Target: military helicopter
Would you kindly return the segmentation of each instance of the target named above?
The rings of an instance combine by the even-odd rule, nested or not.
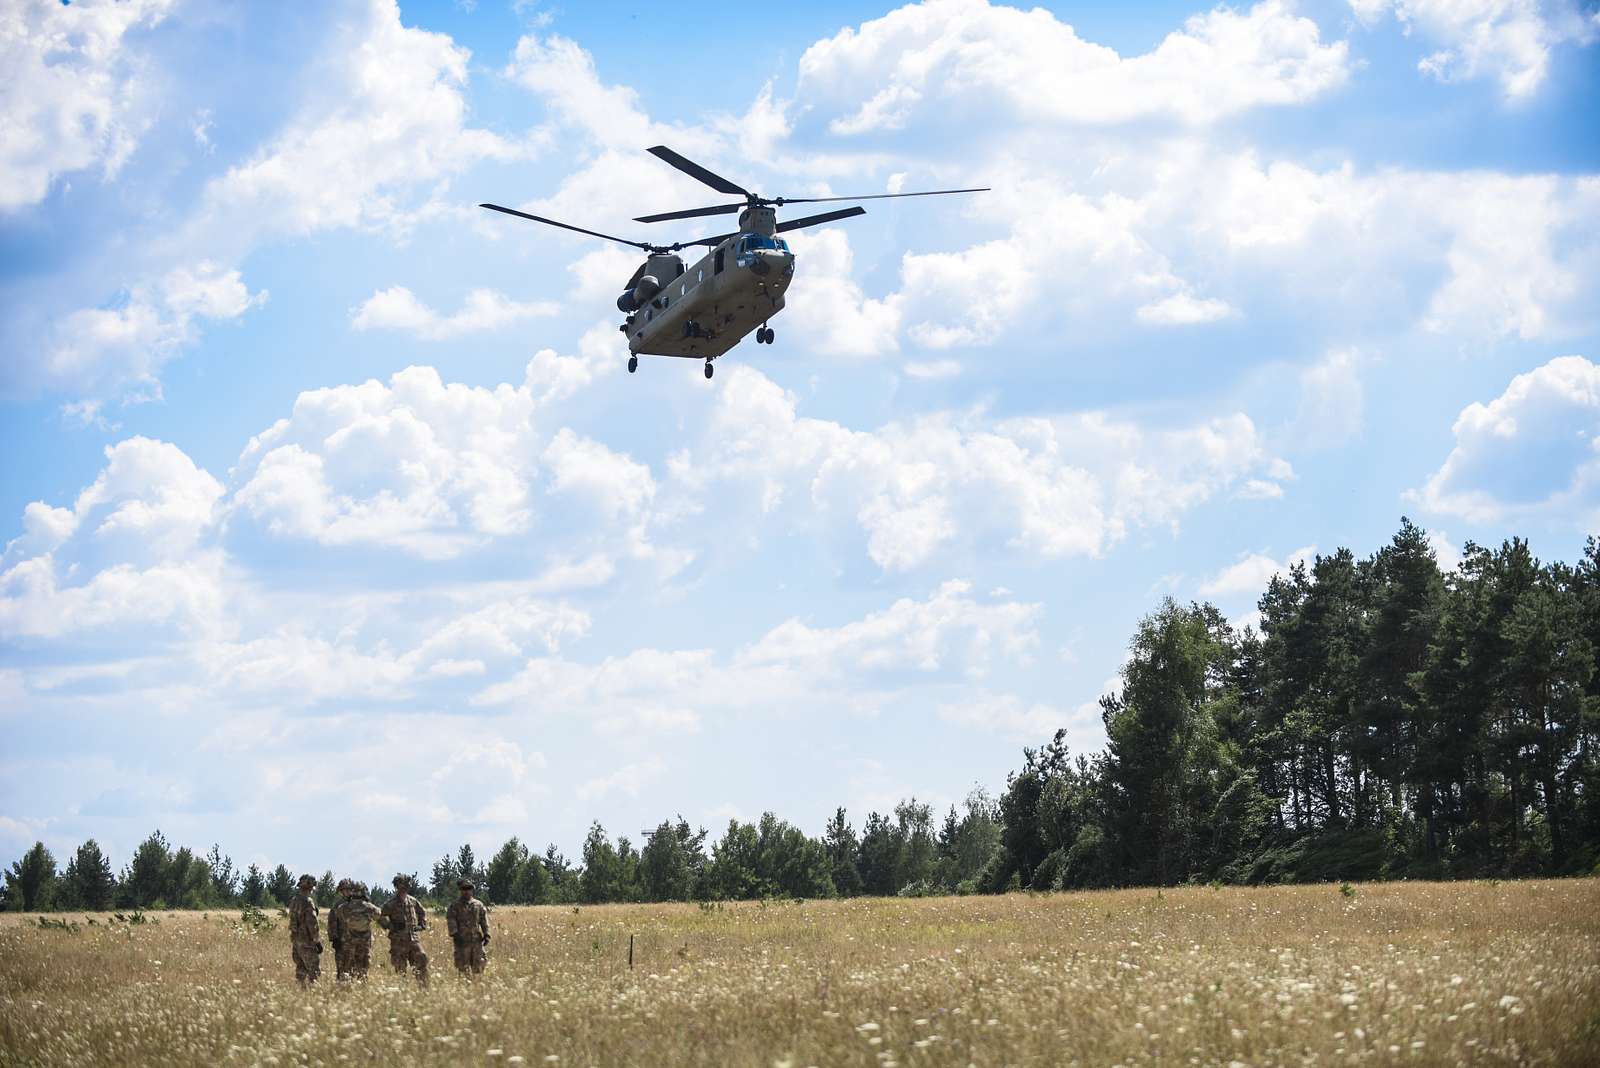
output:
[[[713,362],[755,329],[757,343],[772,344],[776,336],[768,321],[785,307],[784,295],[794,275],[795,257],[780,234],[864,214],[866,209],[856,206],[780,222],[774,210],[787,204],[873,200],[987,191],[988,187],[822,198],[768,198],[752,192],[659,144],[647,151],[718,192],[744,201],[635,217],[634,222],[646,223],[738,213],[738,231],[663,246],[614,236],[487,202],[480,207],[644,250],[648,257],[628,280],[616,306],[628,319],[618,328],[627,335],[630,352],[628,370],[635,373],[642,353],[704,360],[704,377],[713,378]],[[678,252],[703,245],[710,250],[690,268]]]

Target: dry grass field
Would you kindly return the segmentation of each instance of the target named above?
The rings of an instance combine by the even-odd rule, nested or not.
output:
[[[1202,888],[986,898],[744,904],[708,910],[692,905],[495,909],[490,972],[476,983],[456,978],[442,933],[431,931],[426,947],[439,967],[426,990],[383,969],[362,986],[295,987],[282,918],[273,932],[252,933],[231,914],[166,913],[153,925],[85,924],[76,932],[41,928],[34,917],[7,917],[0,926],[0,1062],[9,1065],[443,1064],[608,1065],[1023,1065],[1600,1064],[1600,881],[1373,885],[1354,887]],[[634,968],[626,966],[629,934],[635,935]]]

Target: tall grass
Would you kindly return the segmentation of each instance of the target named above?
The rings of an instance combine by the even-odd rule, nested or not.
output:
[[[436,977],[427,989],[390,973],[380,937],[372,980],[355,988],[296,988],[283,925],[264,932],[230,914],[167,913],[152,925],[110,924],[78,915],[79,930],[40,927],[31,917],[8,917],[0,926],[0,1064],[164,1064],[967,1065],[1600,1063],[1600,882],[1557,882],[1413,884],[1131,891],[1040,896],[755,904],[496,909],[490,973],[475,983],[454,976],[442,933],[429,936]],[[627,968],[628,936],[634,936],[634,969]]]

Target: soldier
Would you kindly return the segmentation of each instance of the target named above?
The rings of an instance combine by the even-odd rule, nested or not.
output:
[[[419,932],[426,929],[426,917],[420,902],[409,895],[409,878],[398,874],[393,881],[396,892],[380,911],[379,924],[389,933],[390,959],[396,972],[403,972],[410,966],[415,968],[419,981],[426,983],[428,959],[420,944]]]
[[[316,982],[320,974],[320,955],[323,950],[318,919],[318,909],[311,895],[317,880],[307,873],[298,879],[298,892],[289,905],[289,931],[297,981],[305,986]]]
[[[486,906],[473,896],[474,883],[464,879],[458,882],[459,898],[447,909],[447,929],[454,945],[454,962],[459,972],[464,975],[470,970],[473,975],[481,974],[486,968],[486,947],[489,941],[489,934]]]
[[[330,940],[334,946],[340,979],[365,979],[369,970],[372,935],[372,924],[381,914],[379,909],[368,901],[365,885],[353,880],[341,882],[341,891],[346,897],[329,913]],[[335,941],[332,934],[337,922],[340,937]]]
[[[350,881],[342,878],[337,885],[336,890],[341,900],[330,909],[327,922],[328,932],[328,941],[334,951],[336,966],[336,979],[341,982],[347,978],[346,960],[344,951],[343,926],[339,910],[340,906],[348,898]]]

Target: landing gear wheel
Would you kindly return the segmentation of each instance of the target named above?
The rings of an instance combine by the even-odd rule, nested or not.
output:
[[[709,360],[705,362],[704,371],[705,378],[709,380],[713,377],[714,371],[712,363]]]
[[[775,339],[775,331],[768,327],[763,327],[757,330],[757,342],[764,344],[772,344]]]
[[[638,361],[636,356],[630,356],[627,365],[628,372],[631,374],[636,372],[638,365]]]

